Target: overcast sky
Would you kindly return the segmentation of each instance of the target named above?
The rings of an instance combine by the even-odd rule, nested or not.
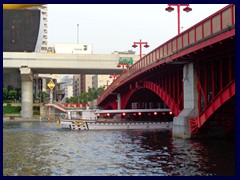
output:
[[[48,45],[53,45],[59,43],[77,43],[77,24],[79,24],[79,43],[93,44],[93,54],[110,54],[114,51],[123,51],[132,50],[136,51],[136,54],[139,54],[139,48],[134,49],[132,46],[133,42],[141,39],[148,42],[150,46],[149,48],[143,48],[143,53],[146,54],[171,38],[177,35],[177,11],[176,9],[170,13],[164,10],[168,4],[58,4],[48,4]],[[186,13],[181,6],[180,17],[181,15],[181,26],[183,31],[217,11],[226,6],[228,4],[189,4],[193,11]]]

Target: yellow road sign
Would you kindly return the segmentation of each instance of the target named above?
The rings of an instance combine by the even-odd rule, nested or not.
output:
[[[51,79],[50,82],[47,84],[48,86],[51,90],[54,89],[55,85],[55,84]]]

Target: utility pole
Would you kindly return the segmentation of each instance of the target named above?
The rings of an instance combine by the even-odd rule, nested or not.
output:
[[[77,45],[79,42],[79,24],[77,24]]]

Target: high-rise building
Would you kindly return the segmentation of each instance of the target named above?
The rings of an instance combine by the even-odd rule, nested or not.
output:
[[[100,87],[102,87],[106,88],[111,84],[113,80],[109,78],[109,75],[96,75],[92,76],[92,87],[96,88],[96,89]]]
[[[91,88],[92,86],[92,79],[93,75],[85,74],[76,74],[78,75],[73,75],[73,96],[79,96],[81,93],[86,92],[87,92],[89,87]]]
[[[41,52],[47,52],[48,40],[48,8],[47,4],[43,4],[45,5],[37,6],[35,6],[27,9],[37,9],[41,10],[41,12],[43,20],[43,37],[42,41]]]
[[[78,96],[80,94],[81,82],[80,78],[80,74],[75,74],[77,75],[73,75],[73,96]]]
[[[42,43],[41,52],[47,52],[48,38],[48,9],[47,5],[43,5],[39,7],[41,9],[43,20],[44,26],[43,39]]]
[[[4,18],[4,33],[7,33],[6,35],[4,34],[5,40],[3,44],[5,48],[3,48],[5,52],[47,52],[48,28],[48,10],[47,5],[42,5],[40,6],[28,7],[28,8],[4,11],[5,19]],[[13,86],[15,90],[17,88],[21,88],[21,81],[20,77],[17,73],[9,72],[4,70],[4,87]],[[7,45],[9,44],[6,39],[10,37],[11,43],[11,47],[9,50]],[[14,47],[12,44],[12,39],[13,37],[12,33],[15,34],[14,37],[17,39],[14,39]],[[9,26],[12,30],[5,30]],[[42,16],[42,22],[37,20],[41,19]],[[38,28],[40,23],[41,29]],[[46,78],[44,75],[42,79]],[[37,33],[41,30],[41,33]],[[26,42],[26,45],[23,43]],[[31,21],[27,20],[31,19]],[[10,14],[5,13],[11,13]],[[37,86],[39,85],[34,85]]]
[[[65,101],[66,98],[69,98],[73,96],[73,75],[61,75],[60,83],[61,82],[62,82],[64,87],[64,99],[63,97],[62,101]]]

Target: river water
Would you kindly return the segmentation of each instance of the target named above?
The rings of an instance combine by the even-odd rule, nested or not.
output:
[[[5,122],[3,125],[3,175],[8,176],[27,176],[31,175],[42,176],[48,175],[55,176],[231,176],[235,175],[235,140],[217,139],[192,140],[172,139],[170,131],[152,130],[104,130],[76,131],[58,128],[55,123],[45,122]]]

